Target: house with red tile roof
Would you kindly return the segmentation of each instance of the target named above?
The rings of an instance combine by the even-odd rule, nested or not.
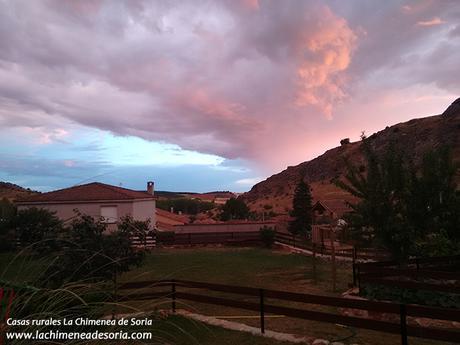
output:
[[[144,221],[150,218],[152,227],[155,225],[155,213],[156,206],[154,192],[154,182],[148,181],[146,191],[137,191],[101,183],[95,182],[31,196],[27,198],[15,201],[19,210],[32,207],[43,208],[56,213],[57,217],[64,221],[68,221],[74,218],[76,209],[81,213],[89,215],[97,219],[101,218],[105,222],[109,224],[109,229],[114,228],[116,223],[121,217],[129,215],[135,219]]]
[[[175,225],[183,225],[189,223],[189,217],[185,215],[181,215],[171,212],[157,208],[156,211],[156,227],[158,231],[173,231]]]

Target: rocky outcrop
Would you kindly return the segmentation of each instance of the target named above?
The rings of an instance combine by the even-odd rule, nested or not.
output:
[[[351,196],[338,188],[332,183],[332,179],[341,178],[345,175],[347,168],[344,158],[348,159],[353,165],[364,167],[364,159],[361,149],[361,142],[348,143],[329,150],[322,155],[312,160],[304,162],[280,172],[253,186],[251,190],[241,196],[248,204],[252,210],[261,212],[265,209],[269,209],[277,213],[287,213],[291,207],[295,187],[300,177],[304,177],[311,185],[314,200],[333,201],[343,200],[350,201]],[[377,152],[383,152],[391,142],[395,142],[400,147],[404,149],[407,157],[413,159],[416,164],[420,162],[425,152],[443,145],[451,146],[455,162],[460,162],[460,98],[447,108],[444,114],[415,119],[386,128],[368,137]]]
[[[442,115],[445,116],[460,116],[460,98],[457,98],[444,112]]]

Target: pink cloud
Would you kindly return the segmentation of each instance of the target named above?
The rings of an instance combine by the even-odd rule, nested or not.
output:
[[[297,71],[299,79],[299,89],[296,104],[300,106],[309,105],[315,105],[319,107],[328,118],[332,118],[332,109],[335,102],[344,98],[345,94],[342,83],[343,79],[339,77],[349,66],[357,37],[349,27],[346,21],[342,18],[337,17],[329,8],[323,7],[320,12],[321,21],[317,23],[318,27],[313,33],[309,32],[300,39],[298,53],[302,60]],[[309,58],[302,58],[307,55]]]
[[[422,21],[418,21],[417,24],[419,26],[434,26],[446,23],[447,22],[442,20],[438,17],[435,17],[429,20]]]
[[[185,149],[214,154],[231,159],[240,158],[279,167],[306,159],[337,143],[337,136],[347,135],[351,125],[364,127],[374,119],[369,107],[358,108],[354,100],[387,106],[373,100],[384,91],[415,89],[413,104],[420,97],[439,91],[458,92],[460,86],[456,73],[460,51],[458,41],[445,39],[440,22],[458,22],[452,3],[427,1],[379,4],[312,0],[299,2],[269,1],[208,1],[154,2],[138,0],[126,2],[84,2],[74,5],[59,1],[43,2],[0,2],[0,125],[5,126],[24,126],[47,129],[40,141],[61,140],[66,136],[52,131],[56,128],[68,128],[62,123],[73,123],[109,131],[119,135],[134,135],[149,140],[176,144]],[[420,22],[433,25],[432,30],[418,30],[415,26]],[[430,85],[429,89],[418,90],[417,85]],[[379,112],[379,120],[386,118]]]

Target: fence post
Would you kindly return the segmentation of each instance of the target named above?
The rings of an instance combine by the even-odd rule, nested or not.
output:
[[[330,238],[332,253],[332,281],[332,291],[335,292],[336,290],[336,279],[337,281],[336,272],[336,266],[335,247],[335,234],[331,226],[330,234]]]
[[[173,279],[171,283],[172,293],[172,310],[174,314],[176,311],[176,283],[174,279]]]
[[[401,344],[404,345],[408,345],[407,332],[406,312],[406,307],[404,304],[400,304],[400,318],[401,338]]]
[[[313,241],[312,245],[313,257],[312,255],[313,265],[313,277],[315,284],[317,281],[317,275],[316,258],[316,245]]]
[[[265,332],[265,328],[264,309],[264,291],[263,289],[259,289],[260,303],[260,325],[261,333],[264,334]]]
[[[360,283],[360,267],[357,263],[356,267],[357,271],[356,273],[358,286],[358,290],[360,291],[361,284]]]
[[[353,246],[352,260],[353,262],[352,266],[353,274],[353,287],[356,287],[357,283],[356,274],[356,261],[357,255],[356,250],[356,246]]]

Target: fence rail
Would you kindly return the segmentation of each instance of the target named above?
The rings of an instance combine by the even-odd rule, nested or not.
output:
[[[131,246],[135,248],[140,248],[151,249],[156,247],[156,237],[154,236],[148,235],[143,238],[139,236],[131,236],[130,238],[131,242]]]
[[[275,240],[281,243],[293,246],[299,248],[311,251],[315,250],[318,253],[324,255],[332,255],[332,249],[326,241],[324,245],[320,244],[315,244],[303,238],[289,234],[277,232],[275,238]],[[379,259],[387,257],[388,253],[384,251],[371,248],[359,248],[359,250],[355,247],[348,247],[350,248],[338,247],[334,248],[335,256],[342,257],[358,259]]]
[[[460,256],[449,256],[447,257],[421,258],[414,258],[409,260],[404,263],[404,267],[400,262],[394,261],[359,263],[353,265],[354,281],[360,286],[363,284],[368,284],[388,286],[401,288],[444,292],[460,294]]]
[[[256,288],[183,280],[172,280],[168,281],[142,281],[125,283],[118,287],[119,291],[170,287],[162,292],[149,291],[142,293],[132,293],[120,296],[120,300],[142,300],[156,298],[160,296],[170,298],[173,311],[175,311],[177,299],[254,311],[259,311],[261,332],[265,331],[265,313],[281,314],[286,316],[303,319],[331,323],[401,335],[402,344],[408,344],[407,336],[460,343],[460,331],[407,325],[407,316],[460,322],[460,310],[413,305],[407,305],[385,302],[358,300],[343,298]],[[335,307],[365,310],[369,312],[391,313],[399,315],[400,323],[377,320],[298,308],[267,304],[267,299]],[[210,296],[208,291],[220,292],[253,297],[258,297],[258,302],[244,301],[218,296]],[[206,290],[206,294],[199,294],[189,290],[179,292],[179,288],[198,289]]]
[[[221,243],[222,244],[254,243],[260,241],[260,236],[259,231],[255,232],[197,232],[183,233],[165,232],[167,233],[157,232],[157,243],[165,245],[186,245],[209,244]]]

